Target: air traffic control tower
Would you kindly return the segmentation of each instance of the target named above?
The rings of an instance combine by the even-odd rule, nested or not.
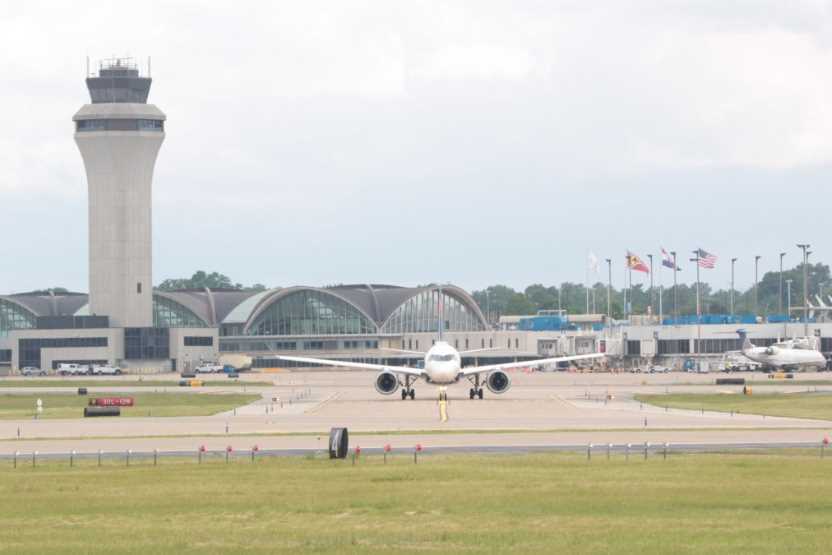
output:
[[[92,100],[74,115],[76,142],[82,155],[87,175],[89,203],[89,314],[108,316],[112,327],[153,327],[152,240],[151,213],[153,171],[158,152],[165,136],[164,129],[165,114],[147,101],[151,83],[151,77],[141,75],[136,65],[129,59],[112,59],[100,63],[98,74],[87,75],[86,83]]]

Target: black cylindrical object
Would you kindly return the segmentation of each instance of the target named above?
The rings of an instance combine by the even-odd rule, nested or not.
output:
[[[349,448],[348,428],[331,428],[329,439],[329,458],[333,459],[337,458],[342,459],[346,458]]]
[[[77,394],[80,396],[84,396],[87,395],[87,388],[85,387],[79,387],[77,390]]]
[[[716,381],[716,385],[745,385],[746,381],[745,378],[717,378]]]
[[[89,406],[84,408],[84,417],[112,416],[120,416],[120,407],[116,406]]]

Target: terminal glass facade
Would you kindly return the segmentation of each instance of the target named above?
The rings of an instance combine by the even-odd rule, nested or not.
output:
[[[208,327],[207,323],[205,322],[190,310],[181,304],[164,297],[154,294],[153,303],[154,328],[201,328]]]
[[[0,299],[0,337],[7,336],[10,330],[17,329],[30,329],[36,327],[36,319],[35,315],[16,304],[2,299]]]
[[[274,302],[260,314],[248,329],[248,335],[283,335],[288,336],[311,335],[374,334],[378,331],[376,325],[359,310],[345,301],[329,293],[313,290],[302,290],[288,295]]]
[[[440,292],[436,290],[428,290],[411,297],[394,311],[382,327],[382,334],[394,334],[428,332],[437,332],[441,304],[445,331],[483,331],[486,327],[473,309],[459,299],[443,291],[440,298]]]

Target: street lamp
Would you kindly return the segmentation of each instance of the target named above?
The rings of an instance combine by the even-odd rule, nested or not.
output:
[[[755,319],[759,312],[758,295],[758,264],[761,257],[760,255],[755,255],[755,272],[754,277],[755,275],[754,296],[754,309]]]
[[[808,258],[810,244],[797,244],[798,248],[802,249],[803,253],[803,299],[804,321],[804,335],[808,337]]]
[[[783,302],[783,258],[787,253],[782,251],[779,255],[779,292],[778,309],[778,313],[782,314]]]
[[[738,258],[731,258],[731,280],[730,303],[730,308],[731,316],[733,316],[735,312],[734,296],[735,294],[735,264]]]
[[[611,314],[611,258],[605,258],[608,265],[608,277],[607,300],[607,313],[610,323],[612,319]]]

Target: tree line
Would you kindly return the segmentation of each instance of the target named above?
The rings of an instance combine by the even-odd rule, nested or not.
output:
[[[471,293],[481,309],[493,322],[501,315],[530,315],[542,310],[560,308],[571,314],[584,314],[587,310],[587,291],[589,291],[590,312],[607,313],[607,283],[597,282],[588,288],[583,284],[565,282],[559,285],[531,284],[521,292],[504,285],[494,285]],[[791,307],[802,306],[803,290],[803,263],[783,272],[783,286],[782,309],[779,301],[780,271],[766,272],[759,281],[756,310],[754,286],[734,293],[734,313],[765,315],[785,313],[788,305],[786,280],[791,280]],[[649,306],[654,314],[659,314],[659,287],[655,286],[651,293],[649,285],[638,283],[627,292],[632,314],[647,314]],[[715,290],[707,283],[701,281],[700,292],[703,314],[730,314],[730,291],[726,289]],[[818,263],[808,265],[810,301],[815,304],[815,295],[821,294],[825,302],[829,303],[826,296],[832,292],[832,283],[829,266]],[[696,314],[696,282],[690,284],[679,282],[675,294],[680,315]],[[611,288],[611,310],[613,318],[624,318],[624,290]],[[665,318],[674,313],[674,289],[672,284],[663,286],[662,302]]]

